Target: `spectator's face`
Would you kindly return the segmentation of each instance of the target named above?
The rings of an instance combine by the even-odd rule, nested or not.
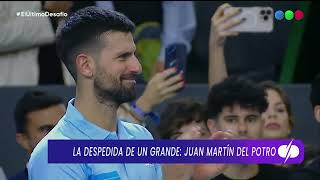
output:
[[[314,116],[319,124],[320,122],[320,105],[316,105],[314,108]]]
[[[141,73],[142,69],[140,64],[134,53],[136,49],[133,38],[131,33],[115,32],[110,32],[104,35],[104,38],[106,45],[102,50],[99,60],[96,64],[96,71],[94,79],[94,87],[96,95],[99,100],[106,101],[104,100],[110,101],[111,100],[119,104],[130,101],[135,99],[135,89],[134,89],[136,82],[135,80],[137,75]]]
[[[228,131],[235,135],[235,137],[239,138],[240,139],[260,139],[263,125],[263,121],[261,118],[261,114],[256,110],[239,107],[241,106],[236,104],[234,106],[228,107],[224,107],[221,112],[218,116],[216,120],[210,120],[209,118],[208,125],[211,131],[214,129],[217,130],[224,131]]]
[[[269,105],[267,110],[262,115],[263,120],[264,118],[263,137],[263,138],[272,139],[277,139],[286,138],[290,135],[291,129],[289,123],[289,115],[286,107],[283,101],[278,93],[274,90],[268,89],[267,92],[267,98]]]
[[[173,137],[172,135],[171,139],[207,139],[210,135],[210,133],[206,126],[204,122],[198,122],[193,121],[192,123],[184,125],[176,132],[174,132]]]
[[[48,134],[51,129],[55,126],[65,113],[66,109],[64,105],[62,104],[58,104],[60,105],[54,105],[47,108],[31,112],[27,114],[27,117],[26,132],[22,134],[18,133],[17,136],[19,144],[21,144],[31,155],[31,153],[36,146],[41,140],[43,138]]]

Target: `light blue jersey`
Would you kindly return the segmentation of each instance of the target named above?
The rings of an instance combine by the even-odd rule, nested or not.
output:
[[[136,124],[118,121],[117,132],[110,132],[97,126],[84,118],[78,110],[74,106],[74,99],[69,101],[66,113],[64,117],[59,122],[51,132],[37,145],[32,154],[28,166],[29,180],[70,180],[68,179],[81,180],[87,179],[90,180],[119,180],[117,179],[126,180],[162,180],[162,174],[161,165],[157,164],[134,164],[130,163],[126,164],[56,164],[48,163],[48,139],[67,139],[74,140],[78,139],[91,140],[99,140],[106,139],[104,140],[117,139],[131,140],[140,139],[153,139],[152,135],[143,127]]]

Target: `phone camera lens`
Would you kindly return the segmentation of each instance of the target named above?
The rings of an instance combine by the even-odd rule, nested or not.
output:
[[[265,13],[265,10],[261,10],[260,13],[262,15],[266,14]]]
[[[262,18],[266,21],[267,21],[269,17],[267,15]]]
[[[268,15],[272,14],[271,13],[271,10],[267,10],[266,13]]]

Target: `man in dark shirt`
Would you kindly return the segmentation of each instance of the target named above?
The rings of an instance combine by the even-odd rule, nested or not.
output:
[[[320,157],[318,156],[312,163],[307,166],[303,168],[297,169],[291,174],[291,176],[290,180],[301,180],[299,179],[308,180],[319,180],[320,178]],[[310,100],[312,105],[315,118],[318,123],[320,123],[320,75],[319,73],[311,85],[311,87]]]
[[[258,165],[259,169],[257,174],[249,178],[249,180],[262,180],[279,179],[284,180],[288,179],[289,172],[288,169],[281,167],[277,167],[273,165]],[[233,179],[226,176],[228,175],[222,174],[213,179],[214,180],[228,180]]]
[[[43,137],[45,137],[49,131],[53,128],[64,114],[66,110],[63,99],[59,97],[44,91],[37,91],[29,91],[25,93],[21,99],[19,99],[15,108],[15,113],[16,137],[17,143],[23,147],[27,152],[30,156],[33,150]],[[14,176],[9,179],[11,180],[28,180],[28,171],[26,167],[25,169]]]
[[[211,133],[218,131],[227,131],[233,134],[238,139],[260,139],[262,135],[263,121],[261,118],[261,114],[265,111],[268,106],[264,90],[256,84],[248,80],[237,77],[230,77],[225,80],[213,86],[212,87],[209,93],[208,102],[208,119],[207,124]],[[252,179],[256,180],[273,179],[278,179],[285,180],[288,176],[288,170],[284,168],[278,167],[271,165],[243,164],[230,164],[222,174],[214,178],[214,180],[243,179]]]

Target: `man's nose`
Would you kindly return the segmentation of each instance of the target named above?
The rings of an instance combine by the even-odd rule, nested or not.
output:
[[[247,124],[243,122],[240,122],[238,125],[238,131],[239,135],[246,135],[247,133]]]
[[[129,66],[128,68],[131,73],[140,74],[142,71],[142,67],[139,61],[135,55],[130,59]]]

